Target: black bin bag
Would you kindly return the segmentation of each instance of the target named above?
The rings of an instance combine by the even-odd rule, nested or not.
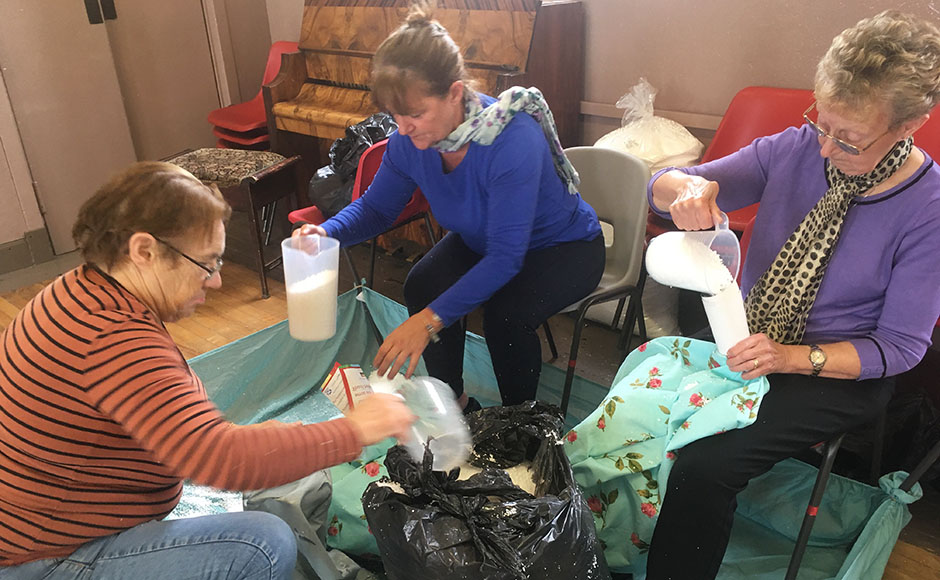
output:
[[[356,124],[346,128],[345,136],[334,141],[329,150],[330,164],[318,169],[309,182],[308,191],[308,200],[318,207],[325,217],[332,217],[350,203],[357,169],[360,157],[370,146],[385,139],[397,129],[397,125],[390,114],[379,112]]]
[[[458,481],[459,467],[448,473],[431,471],[432,457],[428,450],[421,465],[416,464],[402,447],[391,447],[384,461],[390,476],[368,486],[361,500],[389,580],[483,580],[525,579],[610,580],[610,574],[596,535],[593,517],[573,477],[570,465],[560,443],[563,424],[558,408],[537,402],[528,402],[518,406],[486,408],[468,417],[475,448],[470,464],[484,469],[466,480]],[[535,487],[535,496],[517,487],[503,469],[529,461]]]

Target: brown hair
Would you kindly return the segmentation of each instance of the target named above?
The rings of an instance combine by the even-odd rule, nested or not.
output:
[[[419,87],[429,96],[444,97],[454,82],[460,80],[470,84],[460,49],[443,26],[431,17],[433,7],[430,0],[418,0],[411,7],[404,23],[379,46],[372,60],[371,88],[373,101],[380,109],[404,114],[408,113],[408,98],[414,88]]]
[[[890,107],[892,128],[928,113],[940,100],[940,30],[927,20],[889,9],[869,19],[863,19],[837,36],[818,66],[815,79],[815,95],[819,101],[842,104],[854,108],[864,108],[883,101]]]
[[[111,268],[127,254],[129,238],[136,232],[147,232],[165,240],[193,239],[197,237],[208,238],[218,220],[227,221],[232,210],[217,188],[205,185],[188,172],[173,164],[162,162],[138,162],[113,177],[82,205],[72,231],[72,235],[86,262]]]

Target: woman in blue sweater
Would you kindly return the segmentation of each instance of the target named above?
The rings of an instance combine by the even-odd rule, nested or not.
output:
[[[514,87],[496,99],[471,91],[459,48],[440,24],[430,18],[427,4],[416,4],[401,27],[382,43],[372,61],[372,93],[378,107],[391,112],[400,128],[390,138],[382,164],[366,194],[319,227],[304,225],[299,233],[318,233],[339,239],[343,245],[354,244],[384,232],[395,220],[417,187],[424,193],[436,219],[449,233],[410,271],[403,292],[411,317],[387,336],[373,363],[380,373],[392,375],[403,367],[410,377],[422,353],[429,373],[450,384],[466,412],[480,406],[464,393],[462,376],[464,341],[463,316],[482,305],[484,330],[504,405],[535,399],[542,353],[536,329],[550,316],[586,296],[597,286],[604,268],[605,250],[597,215],[577,192],[578,177],[561,149],[549,109],[538,90]]]

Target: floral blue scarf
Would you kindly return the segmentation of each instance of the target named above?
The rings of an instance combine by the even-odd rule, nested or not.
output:
[[[577,172],[565,155],[559,140],[553,116],[541,92],[536,88],[525,88],[516,86],[506,90],[498,96],[495,102],[484,108],[477,94],[469,90],[465,91],[465,99],[466,114],[464,122],[443,139],[432,146],[440,152],[453,152],[471,141],[484,145],[490,145],[509,123],[515,115],[521,112],[527,113],[539,123],[550,146],[555,168],[559,176],[566,184],[569,194],[577,194],[580,180]]]

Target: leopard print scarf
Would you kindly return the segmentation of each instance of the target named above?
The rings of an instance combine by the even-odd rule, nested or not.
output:
[[[799,344],[803,337],[808,314],[813,304],[834,248],[839,238],[845,216],[854,198],[865,193],[894,174],[905,162],[914,147],[910,137],[897,143],[870,173],[854,176],[846,175],[827,161],[826,174],[829,189],[788,238],[771,265],[757,281],[744,300],[749,328],[752,333],[764,333],[773,340],[782,344]]]

